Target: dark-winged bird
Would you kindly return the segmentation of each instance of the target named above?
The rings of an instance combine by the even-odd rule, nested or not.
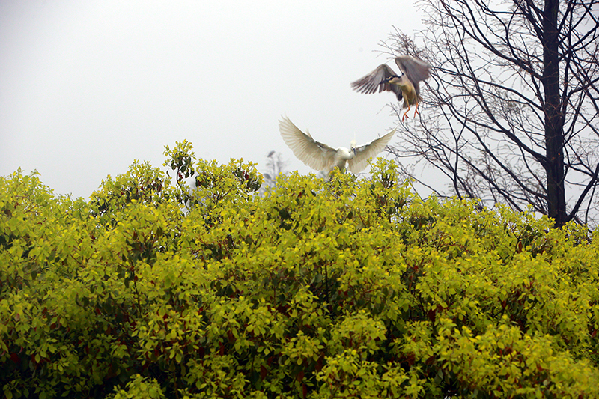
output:
[[[307,165],[315,170],[329,172],[336,167],[342,170],[349,169],[352,173],[356,174],[363,170],[368,164],[368,160],[374,157],[383,150],[394,134],[395,130],[375,140],[368,144],[357,147],[352,139],[350,149],[343,147],[335,149],[327,145],[314,140],[309,133],[304,133],[298,128],[285,116],[279,123],[279,128],[281,136],[297,158]]]
[[[402,118],[402,122],[407,117],[407,113],[412,105],[416,105],[416,109],[414,116],[419,113],[418,108],[420,97],[419,83],[430,76],[430,65],[422,60],[409,56],[400,56],[394,59],[402,73],[398,75],[386,64],[382,64],[372,72],[358,80],[351,83],[352,88],[361,93],[370,94],[379,91],[391,91],[395,93],[399,101],[403,100],[403,108],[407,108]]]

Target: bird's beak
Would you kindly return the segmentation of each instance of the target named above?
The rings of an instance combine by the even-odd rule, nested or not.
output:
[[[392,76],[386,79],[387,84],[388,83],[391,83],[396,84],[400,82],[401,80],[402,79],[398,76]]]

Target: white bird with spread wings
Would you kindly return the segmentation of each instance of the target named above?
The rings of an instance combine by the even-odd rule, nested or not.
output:
[[[285,116],[279,123],[279,129],[282,137],[285,142],[293,152],[295,156],[308,166],[316,170],[321,171],[329,172],[336,167],[342,170],[347,169],[353,173],[357,174],[368,166],[368,160],[375,157],[382,151],[391,139],[395,130],[367,144],[357,147],[353,140],[349,149],[342,147],[335,149],[327,145],[314,140],[309,133],[304,133],[298,128]]]

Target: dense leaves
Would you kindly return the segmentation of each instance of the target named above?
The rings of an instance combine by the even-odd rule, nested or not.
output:
[[[550,220],[503,209],[481,210],[472,201],[421,199],[399,181],[394,164],[380,161],[373,167],[371,179],[359,180],[350,175],[334,174],[329,181],[295,174],[283,176],[262,196],[255,195],[262,180],[253,165],[233,160],[227,166],[195,159],[187,142],[166,153],[168,165],[179,175],[174,186],[163,171],[135,162],[127,174],[105,180],[88,202],[55,196],[35,176],[17,172],[0,180],[0,385],[6,398],[127,398],[282,397],[315,398],[354,397],[585,398],[599,397],[599,258],[598,239],[576,224],[553,230]],[[182,181],[193,175],[197,186],[189,190]]]

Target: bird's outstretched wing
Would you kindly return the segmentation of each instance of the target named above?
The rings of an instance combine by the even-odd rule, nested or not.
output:
[[[313,139],[308,133],[304,133],[291,122],[288,117],[284,117],[279,123],[279,128],[281,136],[297,158],[310,167],[319,171],[331,169],[334,165],[335,161],[336,150]]]
[[[363,145],[354,149],[355,156],[348,161],[348,168],[352,173],[356,174],[358,173],[368,166],[368,160],[377,156],[385,147],[391,139],[395,132],[394,130],[381,137],[376,139],[369,144]]]
[[[395,93],[398,99],[402,98],[401,88],[396,85],[391,84],[385,81],[387,78],[398,75],[386,64],[381,64],[375,70],[361,78],[351,83],[351,87],[360,93],[369,94],[375,93],[377,90],[382,91],[391,91]]]
[[[395,59],[396,63],[400,69],[413,84],[418,95],[419,95],[419,82],[424,80],[430,77],[430,65],[423,61],[413,57],[409,56],[400,56]]]

